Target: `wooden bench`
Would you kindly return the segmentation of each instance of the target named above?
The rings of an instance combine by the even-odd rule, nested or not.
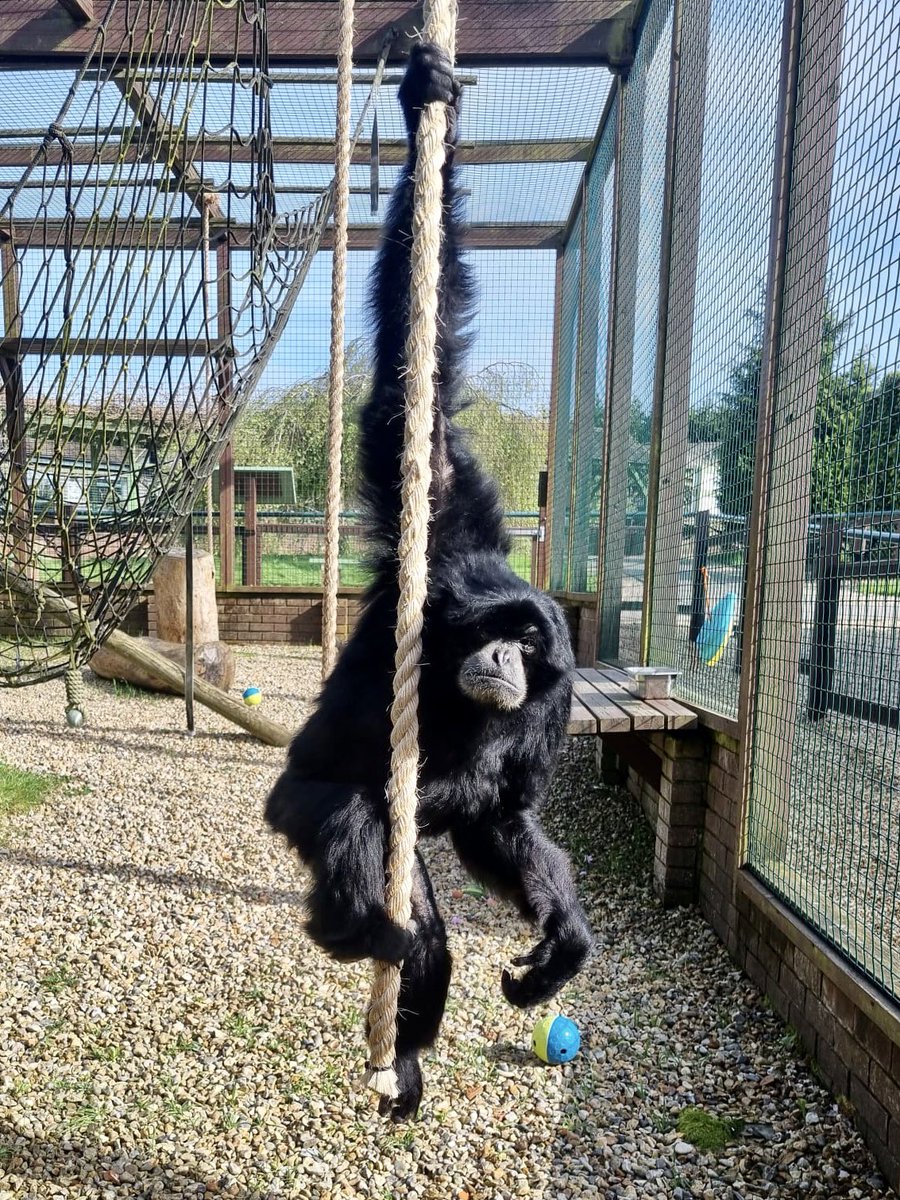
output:
[[[571,735],[612,734],[681,730],[695,728],[697,724],[697,714],[673,698],[640,700],[628,690],[629,676],[621,669],[601,664],[596,668],[576,668],[574,680],[574,694],[567,732]]]

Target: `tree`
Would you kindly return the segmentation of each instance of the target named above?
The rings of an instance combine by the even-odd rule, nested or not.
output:
[[[847,511],[854,488],[854,450],[857,445],[860,416],[872,388],[872,369],[863,355],[854,359],[848,370],[840,371],[837,366],[850,326],[850,318],[839,318],[827,303],[823,319],[813,441],[811,471],[811,512],[818,513]],[[729,388],[707,412],[703,424],[717,423],[720,434],[718,453],[718,501],[722,512],[746,517],[750,512],[756,451],[758,409],[762,359],[761,319],[755,314],[760,332],[732,369]]]
[[[532,369],[515,364],[502,364],[484,370],[465,383],[470,406],[458,421],[469,432],[473,450],[500,485],[502,501],[508,512],[535,509],[538,473],[546,466],[548,421],[539,377]],[[326,481],[328,404],[328,379],[323,375],[281,390],[264,393],[251,402],[236,429],[234,440],[236,464],[251,466],[293,466],[299,507],[316,512],[323,509]],[[371,369],[367,344],[358,341],[346,348],[342,490],[345,507],[352,508],[357,494],[358,468],[359,416],[368,394]]]
[[[877,388],[871,390],[863,406],[857,426],[853,456],[854,476],[852,491],[852,507],[878,511],[900,509],[900,372],[890,372],[883,377]]]

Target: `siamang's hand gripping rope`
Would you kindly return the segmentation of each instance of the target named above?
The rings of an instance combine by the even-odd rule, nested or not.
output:
[[[388,917],[404,928],[410,923],[415,844],[419,750],[417,713],[423,615],[427,585],[427,551],[436,360],[439,255],[442,232],[442,170],[444,165],[447,116],[444,104],[430,102],[423,111],[418,131],[411,264],[410,329],[406,349],[407,375],[405,436],[402,463],[402,506],[399,548],[399,585],[391,746],[391,775],[388,788],[390,831],[385,900]],[[369,1068],[366,1081],[377,1093],[394,1099],[398,1093],[395,1066],[395,1041],[400,982],[400,967],[376,961],[369,1011]],[[455,58],[456,0],[433,0],[425,5],[424,38]]]

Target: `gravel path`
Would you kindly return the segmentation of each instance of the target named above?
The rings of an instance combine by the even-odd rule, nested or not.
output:
[[[597,784],[586,740],[573,746],[557,785],[550,822],[572,848],[599,940],[597,960],[560,998],[560,1007],[579,1023],[586,1046],[566,1068],[544,1068],[527,1050],[534,1017],[506,1007],[499,990],[499,968],[533,939],[503,906],[468,892],[461,870],[441,844],[428,851],[449,925],[456,968],[444,1038],[426,1063],[426,1100],[420,1122],[396,1129],[381,1122],[356,1082],[365,1055],[359,1019],[368,988],[368,970],[331,965],[300,933],[299,874],[282,844],[265,832],[259,809],[282,755],[253,743],[201,708],[197,737],[184,737],[180,702],[93,682],[89,688],[89,727],[77,734],[64,727],[61,682],[0,695],[0,762],[67,777],[50,800],[0,831],[0,1199],[228,1196],[251,1200],[288,1196],[497,1200],[583,1197],[870,1197],[890,1195],[849,1123],[797,1055],[792,1037],[737,972],[695,912],[660,913],[647,890],[650,838],[628,799]],[[297,725],[316,686],[317,662],[307,651],[256,648],[239,653],[238,687],[259,683],[269,715]],[[687,1105],[745,1126],[723,1150],[703,1154],[676,1127]]]

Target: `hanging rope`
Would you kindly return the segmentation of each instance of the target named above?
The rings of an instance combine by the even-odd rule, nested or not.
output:
[[[337,90],[335,182],[334,187],[334,237],[332,279],[327,482],[325,506],[325,539],[322,632],[322,677],[326,677],[332,670],[337,656],[337,603],[339,583],[339,529],[341,505],[341,479],[343,412],[345,314],[351,145],[350,116],[352,86],[354,0],[341,0]]]
[[[417,712],[423,614],[427,588],[427,550],[436,360],[439,257],[442,228],[442,169],[444,165],[447,116],[443,104],[429,104],[423,111],[418,132],[411,265],[410,330],[405,352],[408,366],[405,433],[402,466],[402,506],[399,551],[399,585],[391,746],[391,776],[388,788],[390,831],[385,900],[388,917],[404,928],[410,922],[415,843],[419,749]],[[365,1080],[378,1094],[393,1098],[398,1095],[394,1051],[401,970],[395,965],[376,962],[369,1011],[369,1069]],[[452,59],[455,55],[456,0],[434,0],[425,6],[424,39],[445,49]]]

